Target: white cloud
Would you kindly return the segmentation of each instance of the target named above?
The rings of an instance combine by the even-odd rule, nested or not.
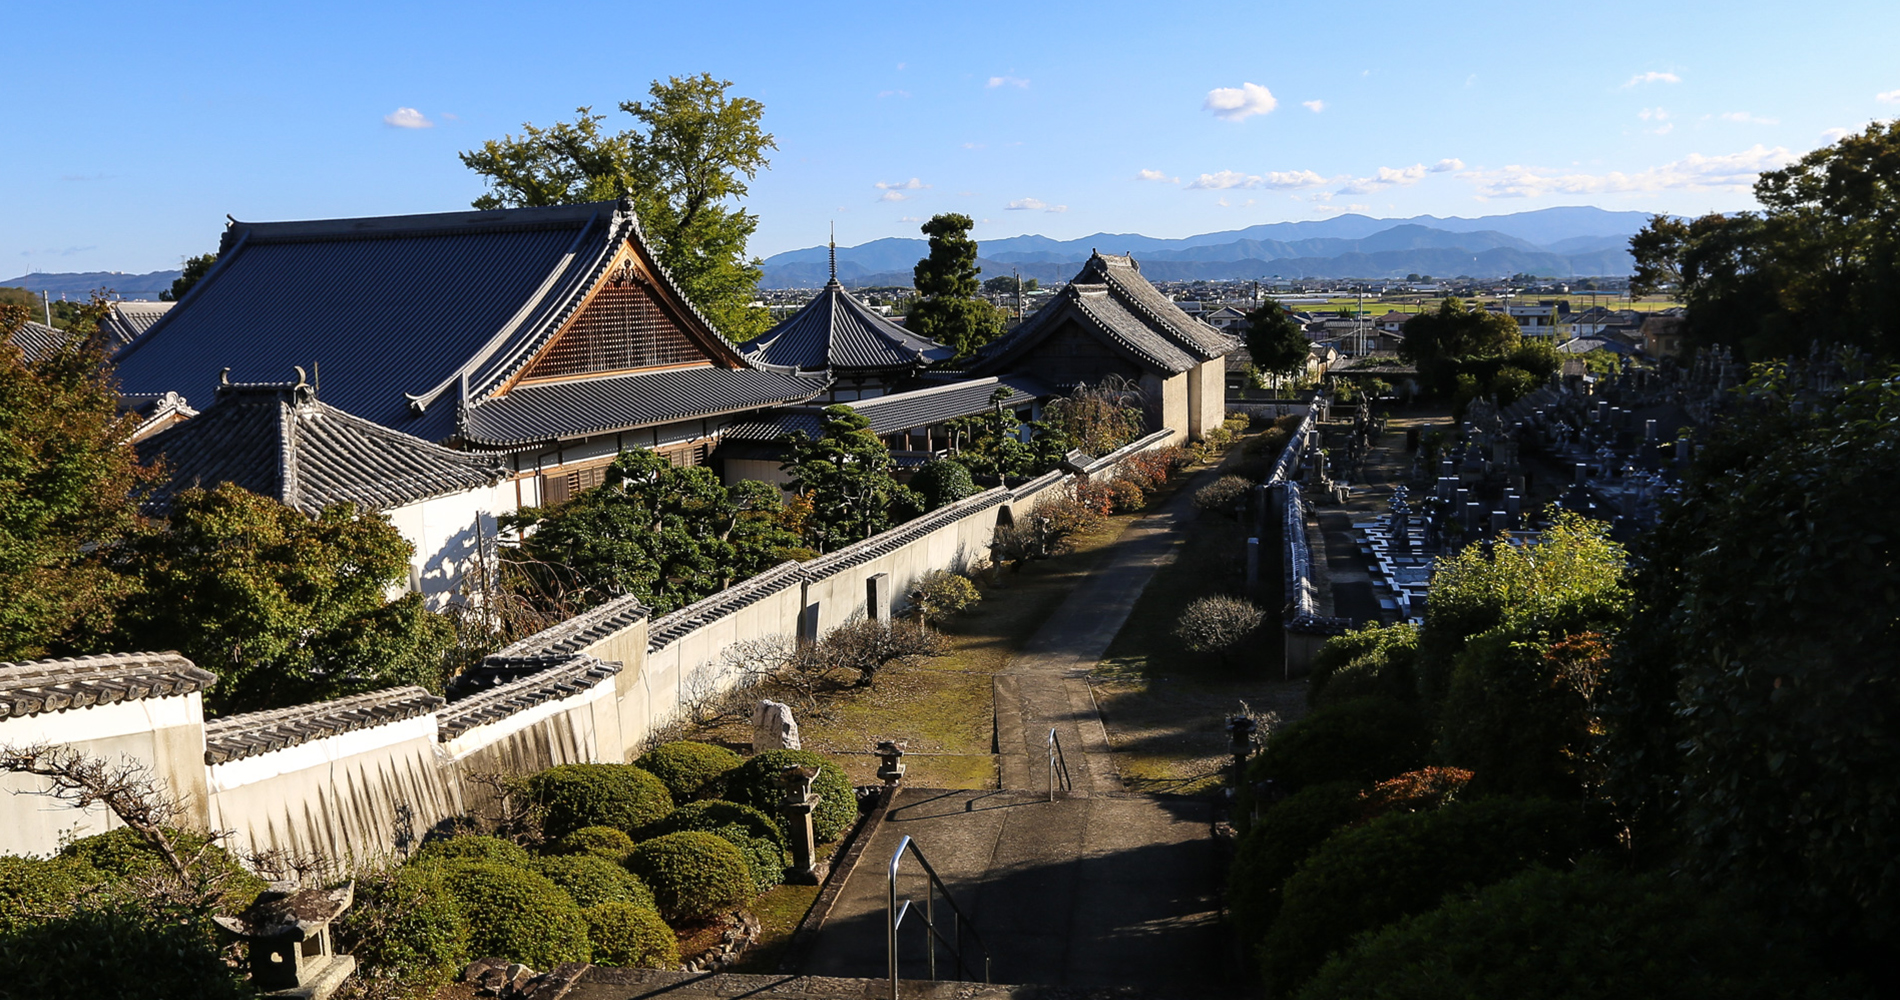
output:
[[[1141,169],[1137,175],[1137,179],[1151,181],[1169,183],[1179,183],[1179,177],[1170,177],[1164,171],[1148,169]]]
[[[1391,186],[1409,186],[1424,178],[1429,169],[1422,164],[1416,164],[1410,167],[1399,169],[1380,167],[1373,176],[1352,179],[1343,187],[1338,190],[1338,194],[1355,195],[1371,193]]]
[[[1625,89],[1649,83],[1664,83],[1675,84],[1681,82],[1681,78],[1673,72],[1648,71],[1634,75],[1623,85]]]
[[[1656,128],[1643,130],[1649,134],[1662,135],[1670,134],[1674,129],[1676,125],[1672,122],[1666,122]]]
[[[1326,108],[1326,101],[1319,99],[1302,102],[1302,105],[1315,113],[1320,113]]]
[[[897,190],[886,190],[880,196],[878,200],[885,202],[899,202],[908,200],[908,196]]]
[[[1669,113],[1663,108],[1658,107],[1654,108],[1644,108],[1638,112],[1638,117],[1643,120],[1648,121],[1663,121],[1669,119]]]
[[[1613,172],[1604,174],[1570,173],[1552,169],[1513,165],[1494,170],[1471,170],[1458,175],[1476,185],[1480,198],[1538,197],[1550,194],[1583,194],[1590,195],[1687,190],[1718,190],[1748,192],[1761,171],[1779,168],[1795,159],[1788,149],[1780,146],[1769,148],[1758,144],[1741,152],[1716,156],[1694,154],[1677,161],[1633,173]]]
[[[1044,210],[1050,213],[1063,213],[1069,210],[1067,205],[1053,205]]]
[[[1010,86],[1018,88],[1028,88],[1030,81],[1023,78],[1004,75],[1006,76],[991,76],[986,83],[986,88],[996,88],[1004,86]]]
[[[1831,143],[1837,142],[1851,133],[1849,129],[1839,127],[1826,129],[1821,132],[1821,137],[1828,142]]]
[[[435,123],[431,121],[421,112],[417,109],[409,107],[400,107],[393,112],[383,117],[383,121],[388,126],[407,129],[424,129],[434,127]]]
[[[931,185],[924,183],[917,177],[912,177],[908,181],[894,182],[878,182],[874,185],[878,190],[891,191],[916,190],[929,189]]]
[[[986,144],[973,142],[966,142],[962,144],[962,148],[974,150],[986,148]]]
[[[1277,106],[1277,100],[1266,87],[1249,82],[1238,88],[1215,88],[1207,93],[1203,107],[1223,120],[1240,121],[1252,116],[1272,112]]]
[[[1205,173],[1186,186],[1190,189],[1207,190],[1223,190],[1236,188],[1290,190],[1313,187],[1329,183],[1328,179],[1310,170],[1279,172],[1269,172],[1263,175],[1248,175],[1229,170],[1223,170],[1213,174]]]
[[[920,217],[903,216],[896,220],[902,223],[920,223],[926,220]]]
[[[888,90],[880,91],[877,96],[881,99],[896,96],[894,97],[908,98],[912,96],[910,91],[898,89],[896,90]]]
[[[1437,173],[1458,171],[1465,169],[1465,163],[1459,158],[1445,158],[1428,168],[1428,172]]]
[[[1747,112],[1731,112],[1719,114],[1719,118],[1726,121],[1749,124],[1775,125],[1780,123],[1778,119],[1769,118],[1757,116]]]
[[[1006,206],[1006,210],[1042,210],[1048,208],[1048,204],[1032,197],[1010,201]]]
[[[1875,100],[1882,103],[1893,103],[1900,104],[1900,89],[1897,89],[1889,91],[1875,94]]]

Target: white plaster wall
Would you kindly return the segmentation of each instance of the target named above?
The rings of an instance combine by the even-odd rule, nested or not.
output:
[[[1191,433],[1196,440],[1204,437],[1207,432],[1220,426],[1225,418],[1225,366],[1223,358],[1217,358],[1203,363],[1191,372],[1189,408],[1191,416],[1199,428]]]
[[[792,481],[791,474],[783,470],[778,461],[755,459],[724,459],[723,464],[723,480],[727,486],[746,480],[754,480],[784,487]]]

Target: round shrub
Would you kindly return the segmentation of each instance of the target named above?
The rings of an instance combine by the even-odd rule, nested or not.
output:
[[[785,767],[795,765],[820,767],[822,772],[813,780],[813,790],[823,798],[813,814],[814,830],[819,841],[836,841],[855,821],[858,813],[855,792],[841,768],[817,753],[799,750],[777,750],[758,754],[747,761],[733,777],[729,788],[734,800],[777,818],[782,812],[780,804],[783,797],[782,772]]]
[[[671,969],[679,964],[678,942],[673,932],[653,908],[622,902],[609,902],[586,908],[582,912],[588,928],[592,951],[591,960],[595,965]]]
[[[1737,1000],[1866,996],[1804,962],[1797,944],[1722,897],[1662,876],[1632,876],[1593,863],[1571,873],[1538,868],[1390,925],[1333,957],[1297,996],[1302,1000],[1343,1000],[1373,996],[1395,1000],[1425,1000],[1446,997],[1506,997],[1534,1000],[1637,997],[1730,998]]]
[[[1585,825],[1579,809],[1544,800],[1488,799],[1450,805],[1436,811],[1390,815],[1327,839],[1283,885],[1281,909],[1259,950],[1262,971],[1273,995],[1290,995],[1322,965],[1328,956],[1348,946],[1354,936],[1437,907],[1446,894],[1471,885],[1482,886],[1501,881],[1538,864],[1569,864],[1586,848]]]
[[[621,863],[634,847],[634,839],[623,831],[612,827],[590,826],[573,831],[552,844],[551,854],[593,854],[617,863]]]
[[[927,622],[940,625],[980,601],[981,596],[975,585],[965,576],[943,570],[932,570],[921,579],[914,596],[916,608]]]
[[[1191,652],[1226,654],[1257,631],[1264,619],[1264,612],[1250,601],[1225,595],[1217,595],[1194,600],[1182,613],[1173,631],[1174,636]]]
[[[469,961],[469,930],[438,866],[409,864],[368,873],[357,877],[354,901],[334,925],[339,951],[356,956],[366,976],[425,989],[445,982]]]
[[[1138,484],[1122,479],[1115,479],[1107,484],[1112,511],[1116,513],[1129,513],[1142,510],[1146,505],[1146,495]]]
[[[435,866],[469,930],[469,954],[475,957],[499,957],[545,970],[564,961],[586,961],[589,951],[586,925],[572,897],[541,874],[489,860],[471,859],[446,860]]]
[[[652,889],[661,913],[671,919],[693,919],[710,917],[744,902],[752,896],[753,878],[742,853],[721,837],[704,831],[681,831],[638,844],[627,864]]]
[[[1242,501],[1253,488],[1253,484],[1248,479],[1235,475],[1226,475],[1195,492],[1193,502],[1201,510],[1231,514],[1238,503]]]
[[[611,902],[638,904],[650,907],[655,906],[653,893],[635,876],[618,862],[590,853],[581,853],[537,858],[529,864],[531,870],[545,877],[565,891],[583,908]]]
[[[1272,733],[1262,751],[1247,765],[1250,782],[1273,781],[1289,795],[1309,786],[1344,780],[1364,785],[1419,768],[1423,763],[1430,744],[1430,729],[1418,708],[1374,697],[1322,707]]]
[[[219,943],[207,923],[159,919],[137,906],[93,905],[44,922],[27,925],[0,936],[0,988],[9,997],[75,997],[123,1000],[251,1000],[257,995],[237,969],[225,965]]]
[[[1279,909],[1281,887],[1303,861],[1329,837],[1361,819],[1361,787],[1348,781],[1311,786],[1275,805],[1265,812],[1238,841],[1227,884],[1227,902],[1238,939],[1249,949],[1261,941]]]
[[[44,859],[0,855],[0,934],[9,933],[23,926],[70,913],[88,886],[98,880],[99,874],[73,859],[63,857]]]
[[[659,745],[635,760],[635,766],[651,773],[664,784],[676,804],[702,798],[719,798],[723,796],[722,777],[742,764],[744,759],[732,750],[711,744],[689,741],[679,741]]]
[[[170,870],[161,853],[134,830],[123,826],[105,833],[78,839],[62,848],[59,856],[96,872],[101,881],[131,879]],[[198,858],[196,871],[211,876],[221,882],[220,905],[228,912],[240,912],[268,887],[267,883],[247,870],[223,848],[215,845],[206,834],[167,827],[166,831],[181,859]]]
[[[785,832],[775,818],[752,806],[728,801],[711,800],[688,803],[641,832],[649,837],[688,830],[714,831],[727,826],[738,826],[749,836],[770,839],[783,847],[789,847]]]
[[[1385,626],[1374,624],[1328,639],[1314,655],[1308,682],[1307,700],[1311,707],[1334,704],[1362,697],[1377,696],[1408,702],[1418,699],[1414,663],[1418,640],[1418,629],[1408,622]]]
[[[913,476],[908,485],[923,498],[926,511],[935,510],[980,492],[967,467],[954,459],[938,459],[921,466]]]
[[[707,831],[727,841],[744,856],[755,894],[768,891],[782,882],[786,867],[786,850],[775,840],[768,837],[752,836],[743,826],[733,824]]]
[[[453,860],[488,860],[515,867],[525,867],[530,861],[529,851],[517,844],[497,837],[483,835],[462,835],[425,842],[413,857],[412,862],[422,864]]]
[[[529,793],[543,811],[544,830],[549,837],[558,838],[586,826],[610,826],[631,834],[672,811],[673,800],[663,781],[637,766],[620,764],[571,764],[558,766],[539,773],[529,779]]]

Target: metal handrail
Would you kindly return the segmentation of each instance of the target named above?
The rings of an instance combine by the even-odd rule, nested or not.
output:
[[[1072,777],[1069,773],[1056,729],[1051,727],[1048,737],[1048,800],[1053,803],[1059,780],[1062,791],[1073,791]]]
[[[900,907],[897,892],[897,880],[903,856],[907,852],[915,857],[927,876],[923,921],[926,929],[928,979],[937,980],[936,962],[938,941],[949,949],[956,962],[957,981],[965,981],[965,973],[975,974],[965,959],[961,942],[964,926],[969,925],[969,933],[983,957],[982,982],[991,982],[991,958],[987,948],[934,869],[909,836],[904,835],[889,863],[887,942],[887,953],[891,1000],[899,999],[898,929],[912,908],[912,901],[906,898]],[[939,891],[954,915],[952,938],[946,938],[938,928],[934,916],[934,898]]]

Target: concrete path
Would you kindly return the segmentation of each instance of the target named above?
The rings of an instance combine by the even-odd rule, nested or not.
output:
[[[1222,992],[1225,966],[1218,920],[1219,859],[1211,831],[1214,804],[1205,800],[1117,794],[1057,797],[1007,791],[903,789],[877,830],[819,932],[801,972],[815,976],[877,978],[886,975],[888,865],[902,837],[909,835],[937,871],[989,950],[992,982],[1078,987],[1133,987],[1196,997]],[[903,977],[924,978],[923,930],[917,916],[906,917],[900,940]],[[915,858],[905,857],[899,883],[900,896],[922,906],[925,882]],[[939,953],[939,978],[955,978],[947,952]],[[935,911],[941,924],[949,910],[939,897]]]
[[[1220,474],[1216,468],[1198,473],[1169,502],[1129,524],[1099,567],[1080,583],[1026,644],[1022,652],[995,680],[996,736],[1002,789],[1046,790],[1048,778],[1048,733],[1056,729],[1073,790],[1080,792],[1118,792],[1123,790],[1105,730],[1086,678],[1101,659],[1155,572],[1175,557],[1181,528],[1198,513],[1192,501],[1194,491]]]

